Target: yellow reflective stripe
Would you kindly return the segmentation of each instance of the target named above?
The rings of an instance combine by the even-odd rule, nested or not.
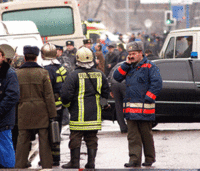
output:
[[[76,125],[88,125],[86,126],[92,125],[90,126],[95,125],[99,125],[103,122],[101,121],[81,121],[83,122],[77,121],[70,121],[70,124],[71,126]]]
[[[62,77],[60,76],[58,76],[56,80],[57,83],[62,82]]]
[[[62,105],[62,102],[60,101],[56,101],[55,104],[57,106]]]
[[[66,70],[63,66],[59,68],[56,72],[57,73],[63,75],[68,71]]]
[[[143,108],[143,103],[136,103],[126,102],[128,103],[123,103],[123,107],[127,107],[138,108]],[[149,103],[151,104],[145,103],[144,104],[144,108],[155,108],[155,103]]]
[[[79,87],[78,102],[78,106],[79,110],[78,115],[78,121],[84,121],[84,101],[85,87],[85,80],[84,78],[80,78],[80,77],[82,73],[77,74],[79,75]]]
[[[70,101],[68,104],[63,104],[64,107],[69,107],[71,103]]]
[[[97,75],[97,91],[100,93],[98,94],[96,94],[96,98],[97,110],[97,121],[101,121],[101,110],[100,99],[100,95],[98,95],[101,94],[102,80],[102,75],[100,74],[101,75]]]
[[[56,72],[56,73],[61,75],[62,76],[57,76],[56,81],[57,83],[62,82],[65,80],[66,76],[67,75],[65,75],[67,71],[63,66],[59,68]]]
[[[70,126],[70,130],[101,130],[101,126],[88,126],[80,127],[74,126]]]
[[[97,130],[101,129],[101,123],[103,122],[99,121],[87,121],[83,122],[77,121],[70,121],[69,126],[70,126],[70,130]]]
[[[101,72],[91,72],[87,73],[90,75],[90,78],[97,78],[102,77]],[[86,73],[79,73],[78,76],[79,74],[79,78],[84,78],[87,79],[85,78],[89,79]]]
[[[59,83],[59,82],[63,82],[65,80],[66,76],[57,76],[56,82]]]
[[[52,151],[52,153],[51,151],[52,155],[56,155],[56,156],[60,155],[60,152],[58,151]]]

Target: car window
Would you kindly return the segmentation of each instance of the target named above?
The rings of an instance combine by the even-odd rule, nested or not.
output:
[[[166,50],[165,53],[164,58],[173,58],[174,50],[174,37],[171,37]]]
[[[166,62],[155,64],[159,67],[161,75],[163,80],[180,81],[189,81],[189,76],[187,68],[188,68],[188,63],[185,61],[176,61],[178,62],[173,61],[173,63],[170,61],[166,61]]]
[[[191,56],[192,47],[193,37],[191,36],[180,36],[176,38],[176,58],[187,58]]]

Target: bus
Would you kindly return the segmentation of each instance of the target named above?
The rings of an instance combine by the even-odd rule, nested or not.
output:
[[[79,10],[78,3],[76,0],[22,0],[18,1],[8,2],[0,4],[0,16],[1,14],[0,20],[5,21],[33,21],[36,25],[44,43],[49,42],[53,44],[61,46],[66,46],[65,42],[68,40],[74,41],[76,47],[78,48],[83,45],[83,41],[84,37]]]

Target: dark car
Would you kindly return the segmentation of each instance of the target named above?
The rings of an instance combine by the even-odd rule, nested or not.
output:
[[[156,99],[156,123],[179,122],[186,122],[184,123],[193,122],[200,122],[200,60],[196,59],[162,59],[152,61],[159,67],[160,71],[163,81],[163,87],[160,94]],[[113,108],[115,102],[113,99],[109,99],[109,103],[111,103]],[[119,66],[115,66],[116,69]]]

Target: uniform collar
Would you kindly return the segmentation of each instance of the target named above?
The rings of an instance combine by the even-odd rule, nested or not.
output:
[[[26,62],[18,69],[25,68],[43,68],[35,62]]]
[[[51,65],[56,64],[62,64],[56,59],[52,59],[54,60],[43,60],[43,66]]]

